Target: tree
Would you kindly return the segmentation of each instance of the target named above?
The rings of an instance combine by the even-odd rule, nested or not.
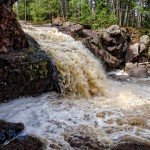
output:
[[[64,20],[68,20],[67,19],[68,12],[69,0],[60,0],[60,2],[62,13]]]
[[[52,21],[53,16],[58,15],[60,11],[58,10],[60,10],[60,6],[58,1],[56,0],[49,0],[51,1],[45,0],[33,0],[30,4],[31,14],[33,21],[39,21],[50,20],[51,23]]]
[[[95,28],[101,28],[109,26],[113,24],[117,24],[121,26],[126,26],[142,28],[143,27],[150,27],[150,0],[22,0],[18,1],[18,5],[15,6],[15,10],[18,15],[18,18],[24,20],[42,21],[49,20],[50,20],[51,23],[54,17],[60,16],[64,18],[64,20],[71,20],[71,21],[83,24],[88,24]]]

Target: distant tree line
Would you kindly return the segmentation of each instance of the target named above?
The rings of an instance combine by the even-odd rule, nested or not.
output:
[[[92,27],[97,28],[101,28],[106,27],[112,24],[117,24],[121,26],[127,26],[141,28],[149,28],[150,26],[150,0],[19,0],[14,6],[14,10],[16,11],[18,18],[18,19],[37,22],[49,20],[51,23],[53,19],[53,18],[58,17],[58,16],[63,17],[64,20],[67,20],[79,23],[84,24],[92,25]]]

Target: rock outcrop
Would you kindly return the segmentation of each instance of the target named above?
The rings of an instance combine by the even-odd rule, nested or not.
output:
[[[45,92],[53,90],[59,91],[58,84],[58,80],[57,71],[53,59],[47,56],[44,51],[41,50],[37,42],[31,37],[23,32],[20,25],[17,20],[15,14],[12,9],[12,6],[16,0],[1,0],[0,3],[0,102],[4,102],[7,100],[13,99],[21,96],[36,95]]]
[[[0,150],[15,150],[19,149],[20,150],[43,150],[44,148],[44,144],[38,139],[29,135],[25,134],[20,135],[24,129],[24,124],[20,123],[14,123],[6,122],[2,120],[0,120]],[[8,141],[7,142],[7,143],[4,142]]]
[[[124,34],[119,27],[120,26],[115,25],[111,27],[106,30],[97,31],[93,31],[90,29],[85,29],[84,26],[76,24],[66,23],[65,23],[61,26],[57,26],[61,32],[65,33],[70,35],[77,40],[79,40],[95,55],[101,59],[104,64],[106,70],[110,70],[121,67],[125,62],[125,53],[128,46],[128,38],[127,34]]]
[[[21,137],[18,137],[12,140],[7,144],[3,145],[0,145],[0,150],[45,150],[45,149],[42,142],[38,139],[34,137],[30,136],[25,137],[19,136]]]
[[[35,51],[30,53],[22,52],[16,53],[12,52],[1,54],[0,55],[0,102],[4,102],[7,100],[16,98],[21,96],[25,96],[41,94],[41,93],[53,90],[59,91],[58,84],[57,69],[56,71],[55,65],[53,61],[50,57],[46,56],[45,52],[41,50],[37,51]]]
[[[24,129],[24,125],[21,123],[14,123],[6,122],[2,120],[0,120],[0,144],[4,144],[6,142],[4,141],[10,140],[16,136],[20,134],[19,133],[23,131]]]
[[[68,22],[57,26],[58,29],[62,32],[66,34],[70,35],[77,40],[81,41],[96,57],[101,59],[104,66],[107,71],[110,71],[114,69],[124,69],[126,65],[126,63],[138,63],[149,62],[150,60],[150,40],[147,34],[139,38],[137,32],[132,34],[131,31],[133,30],[126,28],[121,28],[117,25],[114,25],[106,29],[102,29],[99,31],[94,31],[89,28],[88,29],[84,28],[87,26],[77,24],[69,23]],[[130,71],[129,75],[133,76],[137,77],[134,73],[134,75],[132,75]],[[135,69],[140,71],[140,68]],[[127,67],[126,70],[130,70]],[[136,66],[138,65],[134,65],[132,66]],[[143,75],[146,76],[148,75]]]
[[[131,63],[126,63],[125,70],[129,75],[129,76],[139,78],[145,78],[150,76],[150,62],[142,63],[133,63],[129,62]]]

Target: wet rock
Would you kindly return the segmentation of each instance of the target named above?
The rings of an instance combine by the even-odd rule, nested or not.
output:
[[[69,29],[72,35],[73,34],[80,34],[81,35],[83,27],[82,25],[78,24],[71,26]]]
[[[26,32],[25,34],[29,44],[28,51],[33,51],[41,49],[40,48],[40,46],[36,40],[28,34]]]
[[[9,142],[9,143],[4,145],[0,145],[0,150],[43,150],[45,149],[43,143],[38,139],[34,137],[30,136],[25,136],[27,137],[22,138],[24,137],[18,137],[15,139]]]
[[[52,59],[46,55],[44,51],[40,50],[39,51],[35,51],[30,53],[24,52],[13,52],[5,53],[0,55],[0,102],[4,102],[7,100],[13,99],[21,96],[36,95],[45,92],[53,90],[59,91],[58,85],[59,86],[58,78],[59,78],[57,70],[54,63]]]
[[[146,51],[146,45],[144,43],[140,43],[140,53]]]
[[[140,78],[144,78],[148,77],[148,74],[147,65],[134,63],[135,64],[131,63],[126,63],[125,71],[130,75],[128,76]]]
[[[120,143],[110,149],[113,150],[150,150],[150,145],[145,144],[138,142],[127,142],[129,143],[125,142],[121,142],[123,143]]]
[[[62,145],[56,144],[57,143],[53,143],[48,146],[51,148],[57,150],[63,149]]]
[[[0,120],[0,144],[3,144],[5,141],[10,140],[15,137],[21,132],[24,130],[24,125],[21,123],[15,123],[5,122],[4,120]]]
[[[121,118],[117,118],[116,121],[117,125],[121,126],[128,123],[127,122],[127,121]]]
[[[24,32],[22,30],[20,25],[17,21],[16,16],[12,9],[12,5],[17,1],[15,0],[2,0],[0,4],[0,53],[4,52],[15,51],[20,51],[24,49],[22,48],[28,48],[28,41],[26,39]]]
[[[118,67],[120,63],[120,62],[117,58],[113,56],[108,52],[102,49],[98,51],[98,55],[104,63],[106,67],[106,68],[108,71]]]
[[[105,31],[105,33],[104,31],[101,37],[103,40],[104,38],[104,44],[107,46],[109,46],[109,42],[112,42],[113,38],[112,40],[112,37],[110,37],[109,33]]]
[[[101,118],[105,118],[107,114],[106,112],[99,112],[101,113],[97,113],[96,116],[96,117]]]
[[[146,127],[147,125],[147,120],[141,117],[133,117],[135,118],[131,118],[128,120],[128,124],[132,126],[142,127]]]
[[[113,112],[105,111],[104,112],[100,112],[96,114],[96,117],[101,118],[105,118],[106,116],[110,116],[115,114]]]
[[[86,136],[78,134],[73,134],[75,135],[70,135],[64,139],[70,144],[70,146],[74,148],[74,149],[78,149],[76,148],[83,150],[87,149],[100,150],[105,150],[106,148],[101,142],[96,139],[91,138],[90,136]]]
[[[150,60],[150,47],[148,47],[148,52],[149,62]]]
[[[148,64],[147,65],[147,71],[149,77],[150,75],[150,63]]]

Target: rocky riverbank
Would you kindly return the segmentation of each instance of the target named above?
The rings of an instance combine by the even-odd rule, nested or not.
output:
[[[148,35],[144,35],[140,37],[139,38],[137,34],[133,29],[133,31],[129,28],[121,28],[117,25],[114,25],[106,29],[103,29],[99,31],[94,31],[88,26],[83,26],[78,24],[68,23],[62,23],[58,22],[53,24],[53,26],[57,27],[60,31],[66,34],[70,35],[77,40],[81,41],[95,56],[101,60],[104,65],[104,66],[107,71],[111,71],[117,69],[125,69],[128,74],[133,77],[146,77],[150,76],[150,52],[149,54],[150,46],[150,39]]]

